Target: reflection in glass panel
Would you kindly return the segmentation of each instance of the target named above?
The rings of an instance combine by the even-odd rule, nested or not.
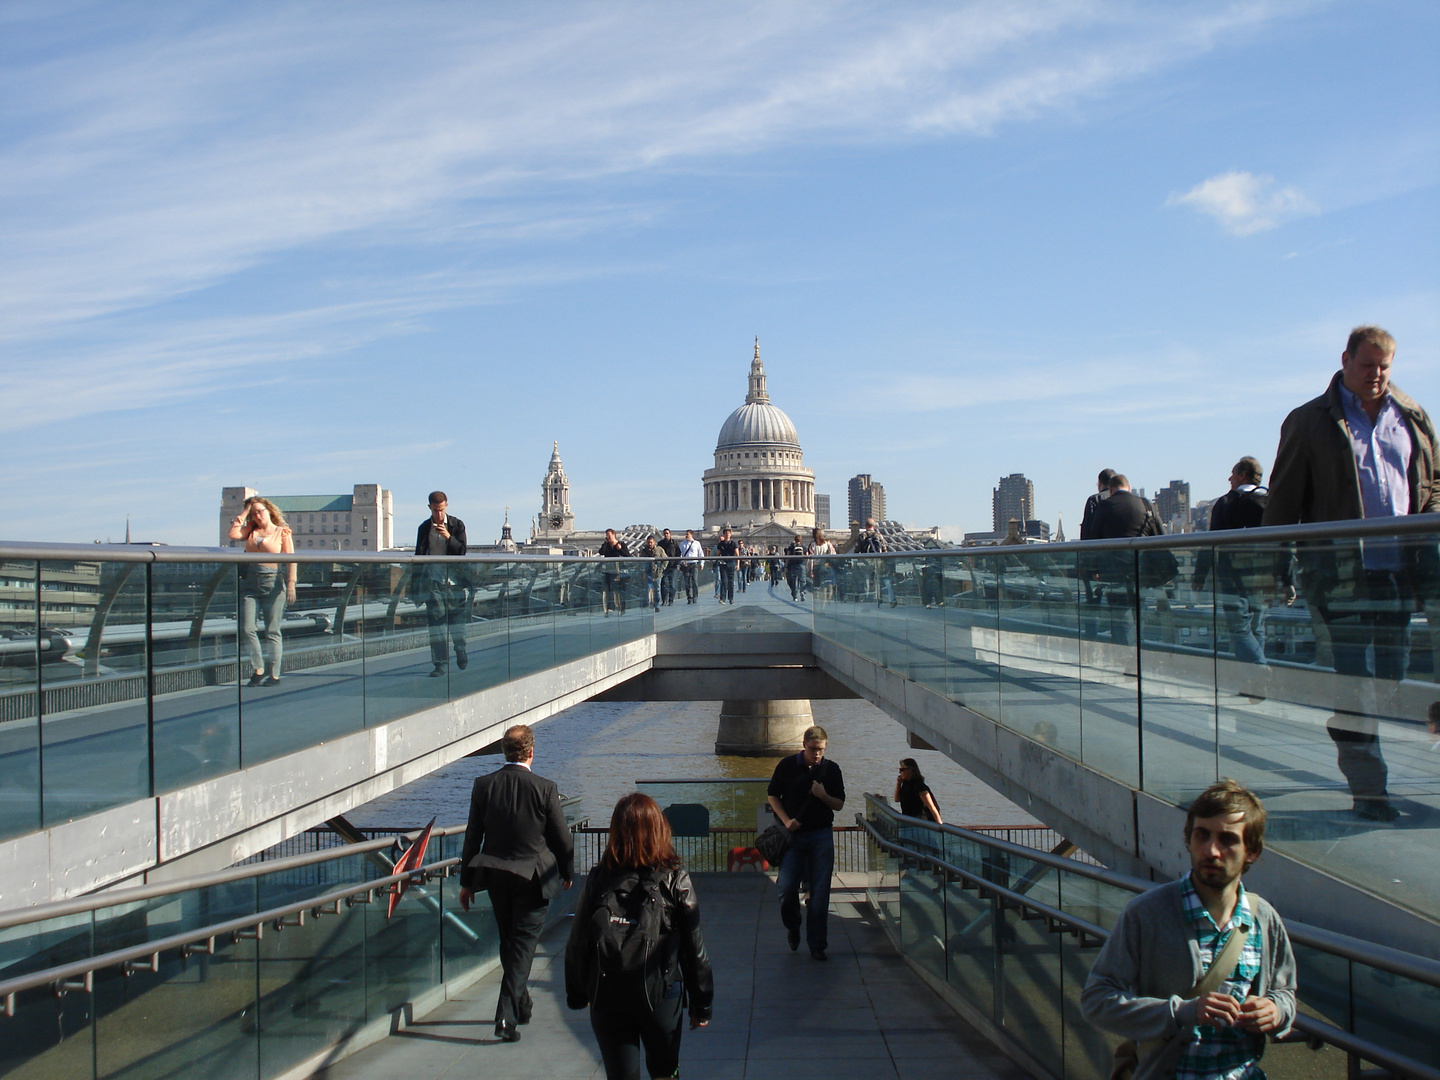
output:
[[[910,678],[941,695],[948,694],[945,647],[944,571],[954,563],[937,555],[927,555],[916,559],[897,575],[901,581],[901,601],[906,613],[905,622],[908,651],[908,669]]]
[[[1038,544],[1003,559],[997,583],[999,612],[1000,719],[1008,728],[1078,760],[1082,752],[1080,696],[1076,563],[1074,555],[1050,556]]]
[[[1064,1073],[1063,1038],[1060,1011],[1061,989],[1060,958],[1058,936],[1047,932],[1044,921],[1024,919],[1015,909],[1001,909],[997,923],[998,951],[1000,958],[1000,1018],[1003,1028],[1019,1041],[1035,1059],[1057,1076]]]
[[[256,1075],[257,1026],[255,1020],[255,941],[232,944],[228,938],[216,939],[216,955],[181,958],[178,952],[161,953],[159,972],[140,970],[126,977],[114,969],[97,971],[95,979],[96,1037],[96,1076],[140,1080],[159,1080],[180,1075],[200,1075],[217,1080],[248,1080]]]
[[[387,918],[385,896],[378,897],[376,902],[363,906],[366,938],[366,987],[368,1016],[374,1018],[399,1007],[441,981],[440,915],[437,884],[409,887],[392,917]]]
[[[999,716],[998,564],[995,557],[975,555],[952,560],[953,579],[948,570],[944,586],[956,590],[946,596],[945,652],[949,668],[948,693],[951,699],[993,720]]]
[[[912,860],[906,860],[902,867],[899,885],[900,924],[901,928],[900,943],[904,954],[943,981],[946,976],[946,923],[944,906],[945,884],[943,873],[917,864]]]
[[[359,908],[340,907],[340,914],[306,918],[304,926],[289,926],[278,932],[269,927],[259,943],[260,1027],[260,1076],[275,1076],[296,1065],[363,1026],[367,1018],[366,995],[365,917]]]
[[[1140,587],[1137,608],[1139,621],[1142,746],[1145,790],[1177,805],[1186,805],[1218,777],[1215,711],[1214,604],[1202,603],[1189,586],[1194,579],[1193,553],[1149,548],[1138,553]]]
[[[996,964],[994,927],[998,909],[990,899],[981,896],[976,889],[956,880],[945,885],[947,940],[947,976],[949,983],[987,1017],[994,1017]]]
[[[37,563],[27,560],[0,560],[0,677],[0,839],[35,831],[41,825],[39,695],[39,678],[44,666],[63,672],[64,658],[79,645],[75,633],[51,632],[37,638]]]
[[[296,595],[293,603],[286,602],[287,565],[270,572],[263,564],[243,564],[237,580],[241,630],[241,693],[243,762],[248,766],[363,729],[364,713],[361,643],[346,639],[344,624],[355,614],[350,608],[358,585],[355,565],[325,562],[296,563]],[[266,664],[264,678],[256,678],[257,663]]]
[[[14,1017],[0,1017],[4,1037],[0,1039],[0,1076],[55,1078],[88,1078],[93,1076],[93,1054],[92,999],[90,994],[75,992],[57,998],[47,986],[18,993]]]
[[[1078,563],[1084,597],[1080,617],[1082,690],[1082,720],[1084,727],[1084,763],[1131,786],[1139,785],[1138,703],[1139,677],[1135,640],[1136,571],[1134,553],[1127,551],[1082,552]]]
[[[155,790],[158,795],[239,768],[238,618],[235,564],[166,563],[152,565]]]
[[[429,581],[418,573],[422,564],[366,564],[362,568],[366,615],[363,632],[365,723],[371,728],[434,706],[445,700],[447,670],[443,667],[435,674],[426,602]]]
[[[44,562],[40,564],[40,614],[42,635],[62,634],[74,642],[75,650],[63,663],[41,665],[42,709],[41,734],[44,776],[44,824],[48,826],[148,796],[151,792],[146,664],[147,564],[86,561],[82,562]]]
[[[1353,964],[1352,987],[1354,1007],[1354,1030],[1356,1034],[1435,1068],[1440,1066],[1440,1041],[1436,1041],[1436,1006],[1440,991],[1427,985],[1360,964]]]

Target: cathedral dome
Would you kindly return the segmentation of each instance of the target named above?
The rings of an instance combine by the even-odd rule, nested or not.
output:
[[[730,415],[722,426],[716,448],[717,452],[728,448],[761,444],[799,449],[798,435],[793,423],[781,409],[767,402],[747,401]]]

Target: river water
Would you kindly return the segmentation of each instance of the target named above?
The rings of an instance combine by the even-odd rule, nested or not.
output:
[[[613,804],[640,780],[717,779],[770,776],[777,759],[717,756],[713,751],[721,702],[612,703],[584,702],[536,725],[535,772],[555,780],[564,794],[580,798],[582,811],[597,825],[607,824]],[[843,699],[812,701],[814,722],[826,728],[829,739],[827,755],[843,768],[849,813],[861,809],[863,792],[893,793],[899,759],[915,757],[946,821],[960,824],[1006,826],[1038,824],[1035,819],[939,752],[909,749],[903,727],[866,701]],[[347,814],[359,826],[416,827],[437,816],[441,825],[464,823],[468,812],[469,791],[476,776],[499,767],[504,759],[497,755],[464,758]]]

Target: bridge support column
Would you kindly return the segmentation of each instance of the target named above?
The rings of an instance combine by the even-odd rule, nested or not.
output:
[[[723,702],[714,751],[718,755],[777,757],[798,751],[805,729],[813,724],[810,701],[806,699],[793,700],[727,700]]]

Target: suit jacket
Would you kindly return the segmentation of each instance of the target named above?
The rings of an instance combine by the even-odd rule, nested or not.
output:
[[[561,809],[558,789],[554,781],[538,776],[520,764],[508,763],[495,772],[476,779],[472,790],[471,807],[461,858],[461,886],[475,892],[486,886],[486,871],[498,869],[538,883],[543,896],[550,898],[560,893],[562,881],[574,880],[573,843]]]

